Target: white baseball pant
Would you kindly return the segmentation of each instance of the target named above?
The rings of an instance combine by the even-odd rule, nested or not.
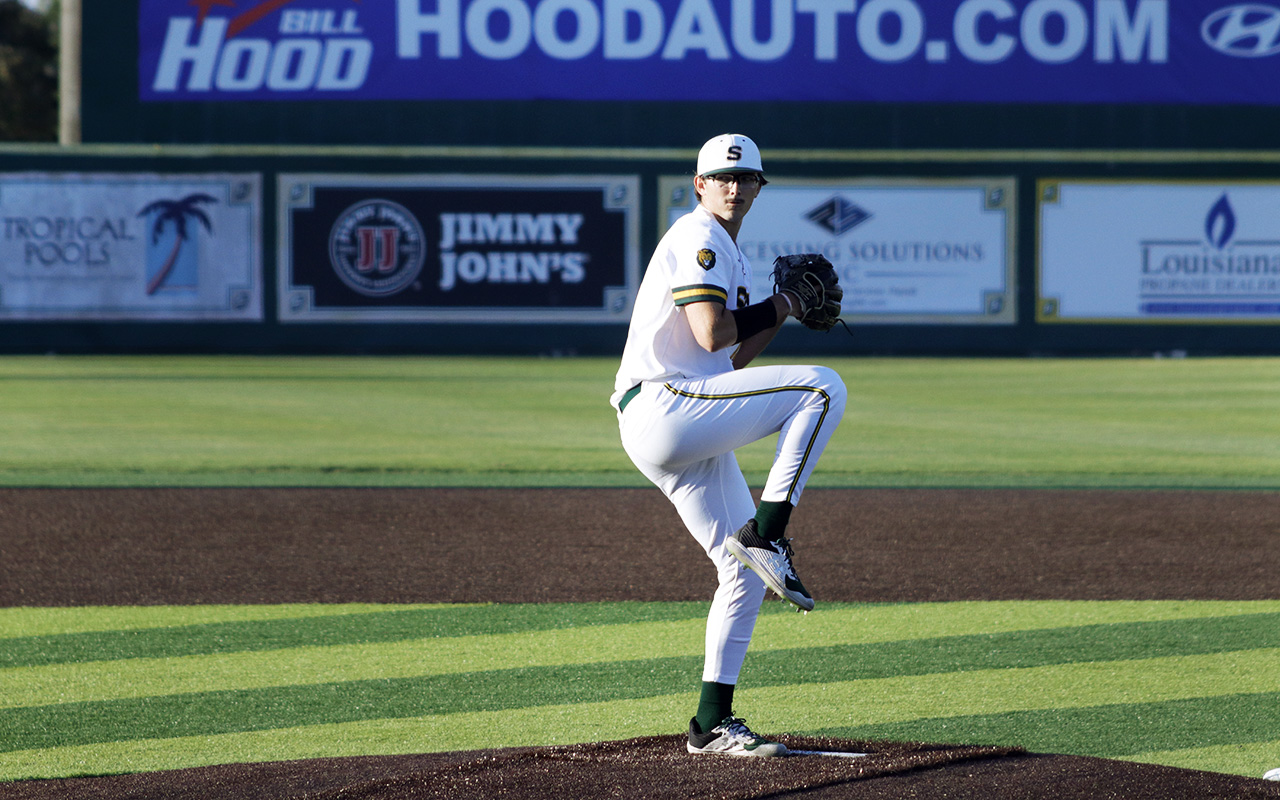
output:
[[[821,366],[760,366],[699,378],[647,382],[619,416],[622,445],[636,467],[670,499],[682,520],[716,567],[719,581],[708,617],[703,680],[736,685],[767,587],[753,572],[744,569],[725,547],[725,541],[755,514],[755,502],[734,455],[736,448],[778,433],[778,445],[761,499],[797,504],[812,471],[845,412],[846,389],[837,372]]]

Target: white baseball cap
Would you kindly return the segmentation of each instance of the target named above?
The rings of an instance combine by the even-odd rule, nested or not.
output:
[[[696,174],[704,176],[727,171],[751,171],[763,174],[763,169],[759,149],[750,138],[739,134],[722,134],[706,142],[699,152]]]

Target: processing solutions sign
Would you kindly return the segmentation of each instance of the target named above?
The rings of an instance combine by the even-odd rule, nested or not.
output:
[[[780,255],[798,252],[820,253],[830,260],[840,275],[843,314],[851,323],[958,324],[1011,324],[1016,322],[1015,181],[1011,178],[961,179],[922,178],[902,179],[872,178],[777,179],[761,192],[736,241],[752,265],[754,294],[769,294],[773,261]],[[689,179],[671,176],[660,180],[663,204],[660,215],[668,226],[697,203]]]
[[[1280,8],[1266,4],[1174,3],[1167,0],[962,0],[936,3],[919,0],[378,0],[140,0],[138,93],[142,101],[567,99],[572,100],[719,100],[728,97],[807,101],[1280,104],[1280,82],[1273,80],[1280,53]]]

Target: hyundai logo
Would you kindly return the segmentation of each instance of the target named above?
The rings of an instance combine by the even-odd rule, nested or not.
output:
[[[1201,35],[1204,41],[1216,50],[1230,56],[1252,58],[1263,57],[1280,53],[1280,9],[1271,6],[1256,4],[1243,4],[1222,8],[1206,17],[1201,27]]]

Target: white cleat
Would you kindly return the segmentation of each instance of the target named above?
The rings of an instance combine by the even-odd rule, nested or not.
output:
[[[806,613],[815,607],[814,600],[795,574],[792,562],[792,551],[789,538],[773,542],[759,536],[756,521],[752,518],[733,536],[726,541],[726,549],[747,568],[757,573],[771,590],[795,606],[797,610]]]
[[[688,753],[754,757],[767,757],[787,755],[788,749],[780,743],[768,740],[752,732],[741,718],[730,716],[722,720],[717,726],[707,733],[700,733],[695,719],[691,719],[687,747]]]

